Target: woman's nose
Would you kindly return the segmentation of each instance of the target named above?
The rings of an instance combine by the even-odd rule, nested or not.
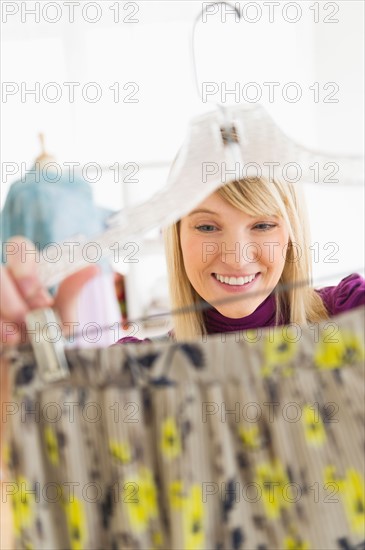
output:
[[[221,248],[220,253],[222,262],[231,266],[242,266],[257,262],[260,257],[260,247],[258,243],[256,243],[249,239],[240,239],[236,238],[235,240],[223,241],[221,243]]]

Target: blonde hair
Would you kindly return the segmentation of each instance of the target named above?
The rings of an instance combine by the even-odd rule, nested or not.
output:
[[[328,313],[319,294],[310,286],[303,284],[306,280],[312,284],[312,269],[310,251],[310,238],[308,218],[303,194],[299,186],[288,182],[271,181],[261,178],[247,178],[237,181],[233,181],[218,189],[217,193],[230,204],[250,216],[265,215],[276,215],[285,220],[289,231],[289,241],[284,268],[278,285],[294,285],[286,290],[275,292],[276,310],[276,319],[275,324],[279,324],[283,315],[286,323],[294,323],[305,325],[327,319]],[[203,300],[192,286],[185,271],[180,241],[180,221],[164,230],[165,245],[169,282],[169,290],[172,309],[190,309],[173,316],[175,340],[193,340],[206,333],[202,311],[187,308]]]

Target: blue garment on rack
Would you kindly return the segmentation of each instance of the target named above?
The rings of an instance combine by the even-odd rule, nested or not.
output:
[[[31,171],[27,172],[22,180],[14,182],[10,187],[2,213],[2,220],[1,224],[2,232],[1,241],[5,243],[16,235],[21,235],[30,239],[41,250],[50,243],[56,243],[81,234],[89,238],[98,235],[105,227],[105,221],[112,211],[96,206],[93,200],[92,189],[89,183],[75,174],[72,182],[68,173],[61,176],[59,180],[56,172],[52,173],[48,171],[43,177],[43,171],[39,170],[37,176],[34,172],[35,166]]]

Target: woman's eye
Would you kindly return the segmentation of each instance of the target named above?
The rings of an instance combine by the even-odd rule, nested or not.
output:
[[[196,226],[196,229],[203,232],[211,232],[215,230],[217,228],[213,225],[210,225],[206,224],[204,225]]]
[[[263,223],[262,224],[258,224],[253,228],[255,229],[259,229],[261,231],[267,231],[271,229],[276,227],[276,225],[271,224],[267,224]]]

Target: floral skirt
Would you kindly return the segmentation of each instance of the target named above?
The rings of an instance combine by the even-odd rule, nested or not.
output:
[[[2,498],[11,500],[16,548],[53,549],[213,549],[295,549],[364,548],[364,494],[364,307],[322,323],[305,328],[296,325],[212,336],[190,343],[155,342],[111,347],[107,349],[66,350],[69,373],[65,379],[52,383],[44,380],[30,345],[11,349],[8,356],[12,398],[1,407],[7,430],[6,460],[12,474]]]

